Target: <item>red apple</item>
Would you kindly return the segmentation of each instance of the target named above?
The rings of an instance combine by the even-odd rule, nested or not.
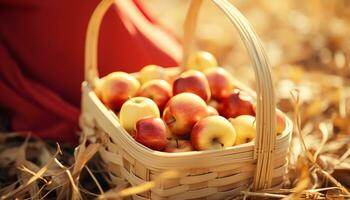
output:
[[[209,83],[212,98],[216,99],[220,99],[224,97],[231,92],[234,88],[232,77],[224,68],[219,67],[217,68],[211,68],[204,71],[204,73]]]
[[[225,118],[221,116],[209,116],[202,119],[196,123],[192,130],[191,135],[191,140],[193,147],[197,150],[219,149],[230,146],[234,145],[236,138],[236,133],[234,128],[232,124]]]
[[[157,105],[161,112],[164,108],[169,99],[171,98],[172,94],[172,89],[170,84],[166,81],[158,79],[154,79],[156,80],[151,80],[142,85],[139,91],[138,96],[147,97],[153,100]]]
[[[209,105],[207,106],[208,116],[219,115],[218,111],[213,107]]]
[[[101,100],[107,107],[116,112],[119,111],[124,102],[129,98],[135,96],[140,88],[140,84],[136,78],[124,72],[113,72],[100,80],[96,87],[96,93],[100,96]]]
[[[167,145],[164,150],[166,152],[172,153],[179,152],[184,152],[193,151],[194,149],[190,141],[186,140],[174,139],[170,140],[169,140]]]
[[[163,118],[165,122],[168,126],[172,134],[179,136],[185,135],[189,133],[196,122],[208,115],[207,110],[207,106],[203,99],[196,95],[191,93],[181,93],[176,95],[170,99],[163,113]]]
[[[250,96],[246,93],[238,89],[236,89],[230,93],[224,98],[222,100],[220,103],[218,111],[219,111],[220,115],[221,115],[227,118],[232,118],[236,117],[240,115],[250,115],[255,116],[255,112],[253,106],[253,100],[251,96]]]
[[[135,134],[135,140],[140,143],[154,150],[159,150],[157,151],[163,150],[166,146],[167,142],[166,135],[166,126],[162,119],[153,117],[148,117],[150,118],[145,118],[141,119],[136,123],[134,132]]]
[[[209,101],[210,97],[211,97],[209,85],[207,80],[203,73],[200,72],[195,70],[188,70],[183,73],[174,81],[173,86],[173,94],[175,95],[180,93],[187,92],[193,93],[199,96],[205,101]]]

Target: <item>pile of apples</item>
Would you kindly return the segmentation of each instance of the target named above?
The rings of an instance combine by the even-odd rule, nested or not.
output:
[[[95,89],[96,93],[104,104],[116,113],[120,120],[121,126],[138,142],[154,150],[169,152],[181,152],[197,150],[220,149],[249,142],[255,138],[256,131],[255,122],[255,104],[252,97],[234,86],[232,77],[224,68],[218,67],[215,57],[207,52],[199,51],[190,56],[184,71],[171,75],[168,70],[156,65],[147,65],[136,75],[120,72],[114,72],[99,80]],[[277,132],[281,133],[285,127],[285,119],[282,113],[277,112]]]

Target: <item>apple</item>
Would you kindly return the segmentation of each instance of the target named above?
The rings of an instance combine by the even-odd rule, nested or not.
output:
[[[276,130],[277,134],[280,134],[285,130],[286,126],[286,121],[284,113],[283,114],[280,110],[276,110]]]
[[[160,113],[158,108],[155,102],[148,98],[144,97],[134,97],[132,98],[131,98],[122,105],[119,115],[120,115],[120,123],[122,127],[130,133],[133,134],[133,130],[137,121],[143,118],[148,117],[160,117]]]
[[[165,124],[161,118],[151,117],[146,117],[148,118],[143,118],[137,121],[134,129],[135,139],[138,142],[151,149],[160,151],[164,149],[166,147],[167,143],[166,132],[167,132]]]
[[[211,97],[209,84],[204,74],[199,71],[195,70],[189,70],[184,72],[174,81],[173,86],[173,94],[175,95],[180,93],[187,92],[193,93],[199,96],[205,101],[209,101],[210,97]]]
[[[211,99],[208,103],[208,105],[216,109],[217,111],[219,109],[219,105],[220,105],[218,101],[213,99]]]
[[[214,68],[218,66],[217,62],[215,58],[211,53],[204,51],[199,51],[189,56],[186,66],[185,65],[186,69],[192,69],[202,71],[206,70],[204,69]]]
[[[166,152],[173,153],[180,152],[184,152],[193,151],[194,149],[190,141],[186,140],[174,139],[170,140],[169,140],[164,150]]]
[[[204,73],[208,81],[210,88],[212,98],[216,99],[220,99],[228,95],[234,88],[232,77],[224,68],[218,67],[216,68],[211,68],[204,71]]]
[[[163,119],[168,126],[171,133],[176,136],[182,136],[190,133],[191,130],[195,123],[208,115],[207,110],[207,106],[203,99],[196,95],[192,93],[180,93],[180,94],[173,96],[169,101],[163,112]]]
[[[134,77],[127,73],[123,72],[113,72],[99,80],[97,85],[95,89],[97,94],[105,105],[113,111],[118,112],[121,107],[126,100],[131,97],[135,96],[140,88],[140,84],[138,80]]]
[[[218,110],[220,114],[221,115],[227,118],[232,118],[236,117],[240,115],[250,115],[255,116],[255,112],[253,106],[253,100],[251,96],[250,96],[246,93],[238,89],[236,89],[231,92],[224,98],[220,102]]]
[[[139,79],[142,84],[146,83],[148,81],[156,79],[162,79],[168,81],[168,77],[169,78],[166,72],[165,68],[161,67],[157,65],[147,65],[142,68],[139,73]]]
[[[235,144],[236,145],[247,143],[253,140],[256,136],[256,121],[254,116],[248,115],[242,115],[235,118],[230,118],[229,120],[234,127],[236,131],[237,136]]]
[[[219,115],[218,111],[213,107],[209,105],[207,107],[208,116]]]
[[[170,84],[166,81],[158,79],[154,79],[156,80],[151,80],[142,85],[139,91],[138,96],[147,97],[153,100],[157,105],[161,112],[163,110],[166,104],[171,97],[172,95],[172,88]]]
[[[286,119],[285,114],[281,111],[276,109],[276,130],[277,134],[280,134],[285,130],[286,126]],[[254,110],[256,113],[256,103],[254,103]]]
[[[229,121],[225,118],[221,116],[209,116],[202,119],[196,123],[192,130],[191,135],[191,140],[193,147],[197,150],[220,149],[227,147],[233,146],[235,142],[236,138],[236,133],[235,129]]]

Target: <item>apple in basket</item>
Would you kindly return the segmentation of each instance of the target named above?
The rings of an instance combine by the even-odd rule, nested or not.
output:
[[[234,89],[233,91],[229,93],[226,97],[221,100],[218,110],[220,114],[221,115],[227,118],[232,118],[236,117],[240,115],[250,115],[255,116],[255,112],[253,106],[253,100],[251,96],[250,96],[246,93],[238,89]]]
[[[161,118],[151,117],[146,117],[148,118],[143,118],[137,121],[134,131],[135,136],[134,136],[136,141],[151,149],[160,151],[164,149],[166,147],[167,143],[166,133],[167,131],[166,125],[162,119]]]
[[[208,105],[216,109],[217,111],[219,107],[219,102],[217,100],[211,99],[208,103]]]
[[[190,141],[186,140],[178,139],[171,139],[173,140],[168,140],[168,142],[164,150],[166,152],[173,153],[180,152],[184,152],[193,151],[194,149]]]
[[[276,110],[276,130],[277,134],[280,134],[285,130],[286,126],[286,120],[285,116],[283,112],[279,110]],[[254,104],[254,109],[256,113],[256,104]]]
[[[189,57],[186,65],[186,69],[192,69],[202,71],[206,70],[204,69],[214,68],[218,66],[217,62],[215,58],[211,53],[204,51],[199,51],[190,55],[190,57]]]
[[[219,115],[218,111],[213,107],[209,105],[207,107],[208,116]]]
[[[166,81],[165,80],[155,79],[156,80],[151,80],[143,84],[140,89],[138,95],[139,96],[147,97],[153,100],[157,105],[161,112],[163,110],[165,106],[168,101],[172,96],[172,88],[170,84]]]
[[[197,150],[220,149],[227,147],[234,146],[236,138],[236,133],[235,129],[229,121],[225,118],[221,116],[209,116],[202,119],[196,123],[192,130],[191,135],[191,140],[193,147]]]
[[[126,100],[130,97],[132,97],[136,95],[140,87],[139,81],[134,77],[127,73],[123,72],[113,72],[104,77],[97,82],[95,91],[101,100],[107,107],[116,112],[118,112],[121,107]]]
[[[122,127],[130,133],[133,134],[132,132],[134,128],[137,121],[143,118],[148,117],[160,117],[160,113],[158,108],[155,102],[148,98],[144,97],[133,97],[128,100],[123,104],[119,114],[120,118],[120,123]]]
[[[207,110],[207,106],[203,99],[196,95],[192,93],[180,93],[180,94],[173,96],[169,101],[163,113],[163,119],[168,126],[171,133],[177,136],[182,136],[190,133],[192,128],[200,119],[205,117],[208,115]]]
[[[230,118],[229,120],[234,127],[236,131],[237,136],[235,144],[236,145],[247,143],[253,140],[256,136],[256,119],[254,116],[248,115],[242,115],[235,118]]]
[[[211,97],[209,84],[204,74],[199,71],[195,70],[189,70],[184,72],[174,81],[173,86],[173,94],[175,95],[180,93],[187,92],[193,93],[199,96],[205,101],[209,101],[210,97]]]
[[[276,130],[277,134],[280,134],[285,130],[286,126],[286,120],[285,116],[280,110],[276,110],[276,120],[277,120],[276,124],[277,122],[276,127],[277,125]]]
[[[232,77],[224,68],[218,67],[216,68],[211,68],[204,71],[204,73],[209,83],[212,98],[216,99],[220,99],[228,95],[234,88]]]
[[[148,81],[156,79],[162,79],[168,81],[169,78],[167,74],[165,69],[164,68],[157,65],[147,65],[142,68],[139,73],[139,79],[142,84],[146,83]]]

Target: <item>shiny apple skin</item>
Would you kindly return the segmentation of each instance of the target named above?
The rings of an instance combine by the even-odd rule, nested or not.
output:
[[[211,97],[210,89],[209,84],[204,74],[199,71],[193,70],[188,70],[190,71],[186,71],[183,73],[174,81],[173,86],[173,94],[175,95],[180,93],[189,92],[197,95],[201,97],[204,101],[208,102]]]
[[[166,81],[158,79],[153,80],[149,81],[142,85],[137,96],[147,97],[153,100],[157,105],[160,111],[163,111],[165,106],[168,101],[172,96],[172,88],[170,84]]]
[[[176,95],[169,100],[166,107],[163,112],[163,119],[168,126],[171,133],[176,136],[183,136],[190,133],[193,126],[201,119],[208,116],[207,106],[203,99],[196,95],[192,93],[181,93]]]
[[[135,140],[140,143],[151,149],[159,151],[163,150],[166,146],[167,144],[166,131],[166,126],[162,119],[161,118],[149,117],[150,118],[145,118],[141,119],[136,123],[135,128]]]
[[[221,115],[227,118],[234,118],[241,115],[250,115],[255,116],[255,112],[253,106],[253,98],[246,93],[238,89],[235,89],[224,98],[220,101],[218,110],[220,114]]]

